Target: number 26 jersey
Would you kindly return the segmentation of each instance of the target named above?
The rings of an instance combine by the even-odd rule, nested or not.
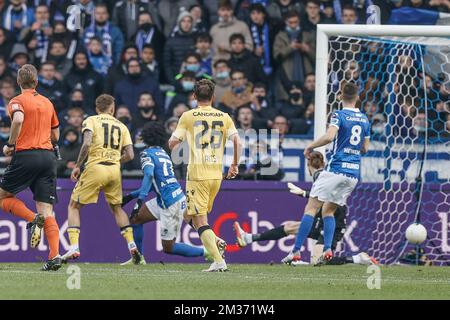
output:
[[[338,128],[338,132],[337,136],[333,142],[332,156],[328,164],[327,171],[336,173],[359,179],[360,175],[361,149],[365,139],[370,139],[370,124],[368,119],[365,114],[361,113],[359,109],[355,108],[343,108],[342,110],[336,111],[332,114],[330,125]]]
[[[200,107],[183,113],[179,121],[177,128],[172,136],[182,141],[187,141],[189,146],[189,162],[188,167],[187,180],[209,180],[222,179],[223,162],[223,158],[226,141],[228,138],[237,133],[234,123],[229,115],[214,108],[210,107]]]

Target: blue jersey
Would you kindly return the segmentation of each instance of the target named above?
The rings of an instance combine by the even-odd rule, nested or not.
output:
[[[370,138],[370,124],[368,119],[365,114],[361,113],[359,109],[353,108],[346,108],[334,112],[331,119],[330,125],[338,128],[338,133],[333,143],[332,155],[327,167],[327,171],[333,172],[339,174],[343,174],[347,176],[359,179],[360,175],[361,149],[364,142],[365,138]]]
[[[141,166],[144,173],[144,179],[141,188],[139,191],[139,198],[144,200],[150,190],[155,191],[157,198],[157,202],[160,207],[166,209],[181,199],[185,196],[180,185],[175,176],[173,169],[173,164],[170,157],[165,150],[159,147],[150,147],[141,152]],[[147,188],[150,186],[151,184],[151,188]]]

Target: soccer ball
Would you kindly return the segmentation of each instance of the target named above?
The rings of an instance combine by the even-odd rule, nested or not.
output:
[[[408,241],[412,244],[420,244],[425,241],[425,240],[427,236],[427,231],[425,227],[422,224],[418,223],[412,223],[406,230],[406,237]]]

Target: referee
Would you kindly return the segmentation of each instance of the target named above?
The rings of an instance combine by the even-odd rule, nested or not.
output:
[[[59,228],[53,214],[53,205],[56,199],[56,158],[53,146],[59,139],[59,122],[53,104],[46,98],[36,92],[36,88],[38,84],[38,76],[36,68],[31,65],[27,64],[19,69],[17,76],[17,82],[21,89],[21,94],[11,99],[6,109],[11,119],[11,129],[8,144],[4,146],[3,153],[7,156],[12,156],[11,164],[7,167],[0,185],[0,208],[4,211],[24,219],[29,222],[29,226],[31,230],[31,247],[37,247],[41,239],[41,232],[43,228],[50,248],[48,260],[42,267],[43,271],[58,270],[61,266],[61,259],[59,253]],[[23,202],[14,196],[27,188],[31,189],[36,202],[37,214],[28,209]]]

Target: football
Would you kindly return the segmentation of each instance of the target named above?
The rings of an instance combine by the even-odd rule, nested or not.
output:
[[[412,244],[420,244],[425,241],[425,240],[427,236],[427,231],[425,227],[422,224],[418,223],[412,223],[406,230],[406,237],[408,241]]]

